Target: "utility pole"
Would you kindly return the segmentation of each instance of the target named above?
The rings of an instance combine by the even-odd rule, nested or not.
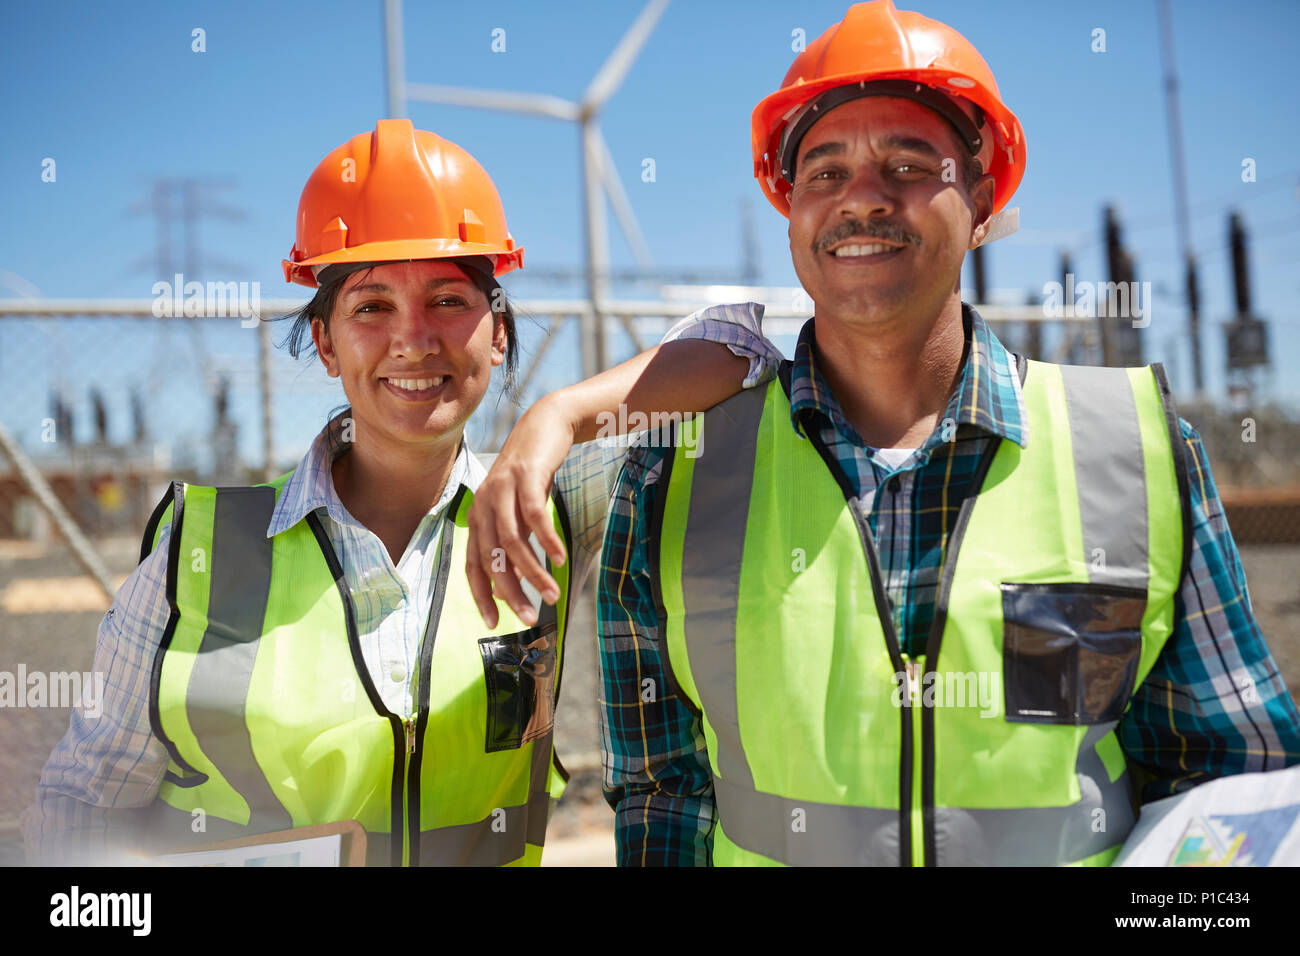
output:
[[[1199,298],[1196,294],[1196,263],[1191,244],[1188,210],[1188,195],[1181,116],[1178,92],[1178,80],[1170,4],[1168,0],[1159,0],[1157,8],[1161,29],[1161,47],[1165,70],[1165,89],[1171,159],[1175,197],[1175,208],[1178,239],[1185,265],[1188,313],[1188,330],[1191,348],[1193,381],[1197,399],[1203,394],[1204,385],[1200,333]]]

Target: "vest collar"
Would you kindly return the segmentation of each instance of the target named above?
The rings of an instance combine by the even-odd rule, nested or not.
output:
[[[1020,380],[1014,359],[975,310],[964,302],[962,306],[967,358],[941,421],[949,418],[958,425],[971,425],[989,434],[1010,440],[1023,448],[1028,445],[1028,429]],[[790,386],[791,422],[796,432],[803,432],[803,422],[810,417],[823,423],[828,422],[838,431],[865,448],[865,444],[844,416],[840,405],[817,366],[813,349],[815,317],[806,322],[801,331],[792,364]],[[923,448],[931,448],[945,440],[941,423],[924,443]]]
[[[347,512],[334,487],[331,470],[334,459],[347,448],[341,437],[343,422],[350,414],[350,408],[339,413],[317,435],[308,451],[286,481],[275,505],[267,531],[268,538],[294,527],[311,512],[324,510],[335,523],[359,526],[358,521]],[[429,514],[440,513],[455,497],[462,485],[474,492],[485,476],[486,470],[463,439],[448,482],[439,500]]]

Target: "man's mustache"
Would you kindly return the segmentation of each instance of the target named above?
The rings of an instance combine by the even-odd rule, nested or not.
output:
[[[891,222],[880,220],[865,221],[848,218],[818,239],[814,251],[819,252],[847,239],[860,236],[866,238],[919,246],[921,239]]]

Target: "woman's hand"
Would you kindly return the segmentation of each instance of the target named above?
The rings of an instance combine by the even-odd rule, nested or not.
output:
[[[521,588],[520,580],[526,578],[549,604],[559,600],[558,584],[539,562],[527,539],[531,531],[556,566],[565,562],[564,545],[551,520],[548,504],[553,477],[574,443],[576,423],[565,413],[562,392],[555,392],[538,401],[519,418],[483,482],[476,491],[468,516],[467,576],[474,599],[487,627],[496,627],[499,617],[493,595],[506,602],[526,625],[535,625],[538,616]]]
[[[474,599],[487,626],[495,628],[498,618],[492,591],[531,627],[538,617],[519,585],[525,577],[549,604],[559,600],[559,588],[526,543],[531,530],[556,566],[566,560],[563,544],[553,527],[547,505],[553,478],[573,444],[619,432],[636,414],[700,412],[739,392],[750,363],[721,343],[695,339],[665,342],[593,377],[544,396],[519,419],[475,497],[468,518],[467,574]]]

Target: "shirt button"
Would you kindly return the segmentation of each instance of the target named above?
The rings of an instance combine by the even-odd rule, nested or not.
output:
[[[900,479],[896,476],[890,478],[887,484],[887,491],[892,494],[897,494],[901,487]]]
[[[400,664],[394,664],[390,671],[390,676],[393,682],[400,684],[405,680],[406,676],[405,668]]]

